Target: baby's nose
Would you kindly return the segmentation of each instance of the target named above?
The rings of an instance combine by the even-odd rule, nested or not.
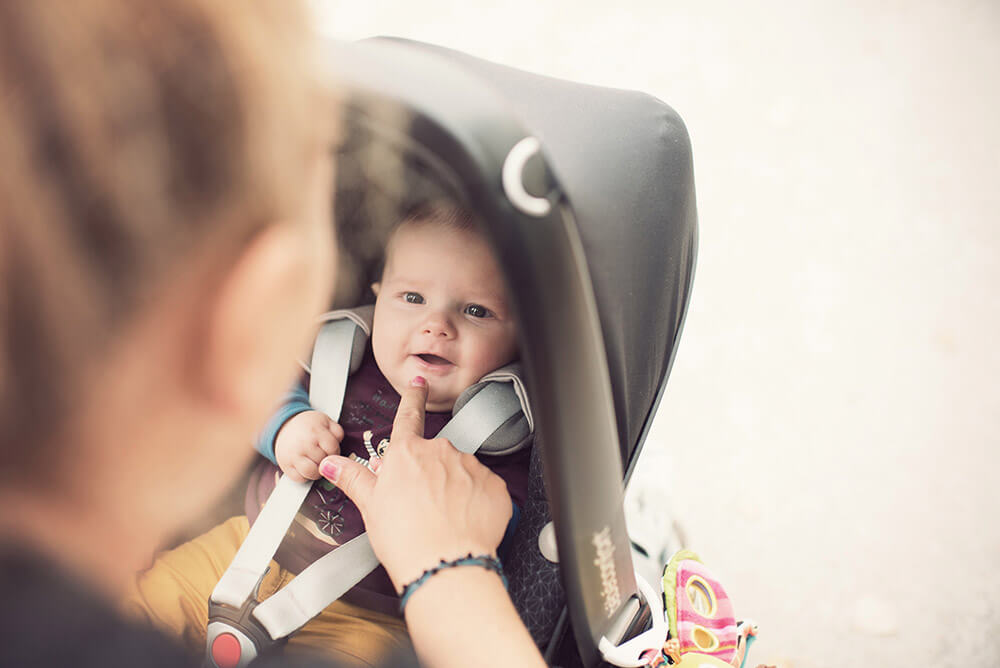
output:
[[[449,318],[445,315],[440,313],[435,313],[428,317],[422,328],[423,334],[434,337],[451,338],[455,337],[455,329]]]

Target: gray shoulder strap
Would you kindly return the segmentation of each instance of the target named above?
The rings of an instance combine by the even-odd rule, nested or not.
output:
[[[250,597],[261,579],[295,515],[312,486],[311,482],[297,483],[283,476],[275,488],[229,567],[213,590],[211,600],[238,608]],[[310,382],[310,403],[316,408],[325,412],[334,420],[339,419],[352,357],[352,350],[358,342],[357,332],[359,325],[351,319],[344,318],[325,322],[316,337],[310,368],[323,369],[323,373],[312,375]]]
[[[521,404],[513,386],[509,383],[501,382],[491,382],[477,393],[464,405],[442,429],[438,436],[449,440],[458,450],[468,453],[475,453],[486,440],[509,419],[521,411]]]
[[[327,414],[334,421],[339,420],[354,352],[354,348],[360,344],[356,335],[359,325],[351,319],[345,318],[324,322],[316,338],[310,363],[310,369],[323,369],[321,373],[311,374],[309,396],[311,405]]]

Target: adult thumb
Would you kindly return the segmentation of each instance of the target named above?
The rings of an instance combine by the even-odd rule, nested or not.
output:
[[[349,497],[363,514],[367,509],[367,504],[372,494],[376,478],[374,474],[365,466],[351,459],[341,456],[333,455],[325,458],[320,462],[319,470],[321,475],[334,484]]]

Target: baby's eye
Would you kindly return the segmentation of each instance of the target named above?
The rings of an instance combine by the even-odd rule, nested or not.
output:
[[[490,316],[491,312],[485,307],[478,304],[470,304],[465,307],[464,312],[466,314],[476,318],[485,318]]]
[[[403,297],[404,301],[414,304],[424,304],[424,298],[419,293],[413,292],[404,292]]]

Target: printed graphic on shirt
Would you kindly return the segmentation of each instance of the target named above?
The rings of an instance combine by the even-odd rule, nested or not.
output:
[[[346,429],[350,427],[373,430],[386,423],[392,424],[399,401],[398,395],[394,397],[388,394],[384,388],[377,387],[367,400],[345,400],[345,404],[342,410],[342,419],[341,426]],[[394,391],[390,390],[394,396]]]
[[[346,397],[342,413],[342,425],[346,435],[341,445],[341,453],[368,467],[375,449],[373,444],[384,441],[390,432],[400,397],[389,387],[377,385],[365,392]],[[314,536],[333,547],[343,544],[365,531],[359,510],[337,487],[328,481],[321,479],[311,490],[296,519]]]

